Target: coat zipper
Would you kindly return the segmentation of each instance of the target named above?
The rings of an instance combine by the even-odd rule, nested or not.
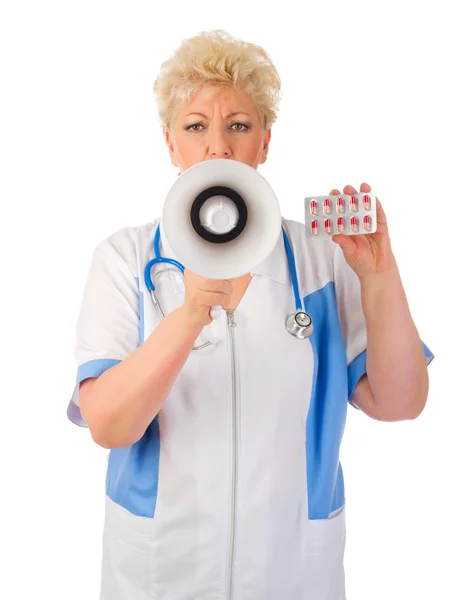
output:
[[[228,331],[230,343],[230,357],[232,381],[232,433],[233,453],[232,458],[233,462],[232,475],[232,482],[231,517],[229,559],[227,582],[227,600],[233,600],[233,579],[235,556],[236,516],[237,479],[238,463],[238,385],[237,362],[237,354],[234,328],[236,327],[235,315],[233,310],[227,310],[228,326]]]

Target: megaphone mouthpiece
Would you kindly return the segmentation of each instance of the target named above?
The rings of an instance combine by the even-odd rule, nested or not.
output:
[[[211,233],[219,235],[223,235],[233,230],[237,225],[239,216],[239,212],[234,202],[227,196],[216,195],[208,199],[201,208],[199,216],[202,227]]]

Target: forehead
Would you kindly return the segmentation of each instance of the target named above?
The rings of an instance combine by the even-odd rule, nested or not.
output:
[[[205,85],[198,93],[194,95],[189,103],[182,104],[179,111],[184,114],[197,111],[207,114],[208,109],[211,112],[216,105],[228,112],[239,111],[244,111],[251,115],[257,114],[254,103],[249,96],[240,90],[231,88],[222,89],[211,85]]]

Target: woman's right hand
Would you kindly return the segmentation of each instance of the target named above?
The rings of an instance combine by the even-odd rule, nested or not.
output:
[[[185,282],[185,298],[183,307],[189,316],[195,324],[199,324],[203,327],[212,322],[210,311],[212,306],[219,305],[225,309],[229,308],[230,303],[233,290],[232,279],[221,280],[211,279],[202,277],[185,268],[184,274]]]

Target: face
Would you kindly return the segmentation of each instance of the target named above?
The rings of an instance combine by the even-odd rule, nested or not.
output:
[[[225,158],[239,161],[256,168],[266,161],[271,134],[270,130],[263,130],[258,113],[252,100],[241,91],[231,89],[223,90],[205,85],[200,92],[188,103],[180,106],[169,131],[165,135],[165,140],[169,150],[172,164],[182,172],[197,163],[216,158]]]

